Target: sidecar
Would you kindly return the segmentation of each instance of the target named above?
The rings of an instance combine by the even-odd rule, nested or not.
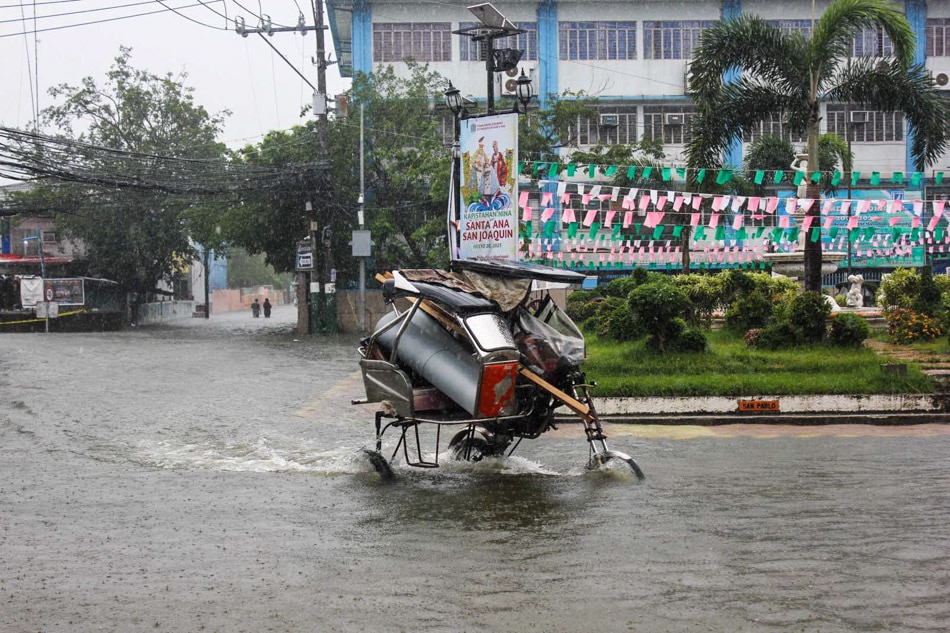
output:
[[[512,454],[523,439],[535,439],[555,426],[556,409],[567,407],[582,420],[589,447],[588,467],[595,468],[613,461],[623,462],[642,480],[643,474],[636,462],[625,453],[609,450],[584,374],[579,370],[585,355],[584,336],[548,294],[533,292],[535,282],[581,284],[585,276],[574,272],[516,262],[454,261],[451,270],[396,270],[383,277],[385,299],[394,309],[377,322],[374,332],[361,342],[360,365],[367,397],[358,403],[377,402],[375,451],[368,451],[375,468],[385,476],[391,476],[390,462],[400,456],[409,467],[438,468],[444,441],[454,458],[474,461]],[[383,438],[390,430],[399,434],[396,446],[388,458],[381,453]]]

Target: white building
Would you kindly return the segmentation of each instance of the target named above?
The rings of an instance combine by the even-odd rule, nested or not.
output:
[[[542,108],[549,95],[558,95],[567,90],[585,92],[600,99],[601,120],[583,124],[579,137],[583,146],[604,143],[629,143],[643,138],[663,140],[668,158],[682,162],[684,139],[689,137],[692,106],[685,94],[685,81],[691,52],[704,28],[719,19],[747,11],[788,29],[811,30],[813,3],[799,0],[723,0],[719,2],[679,0],[601,1],[595,3],[572,0],[497,1],[495,7],[525,32],[507,44],[501,39],[497,45],[525,50],[520,67],[532,77]],[[476,23],[465,3],[423,3],[406,0],[328,0],[328,17],[343,76],[349,76],[391,63],[397,70],[406,58],[425,63],[453,82],[466,95],[484,101],[486,94],[486,70],[472,41],[451,32]],[[856,158],[855,171],[914,171],[907,152],[907,130],[901,114],[890,112],[853,112],[843,104],[824,105],[822,130],[844,135],[849,126]],[[903,7],[918,40],[917,60],[926,63],[950,95],[950,2],[905,1]],[[854,56],[888,54],[890,43],[882,34],[868,32],[854,43]],[[496,84],[496,94],[507,95],[514,90],[503,73]],[[764,125],[756,134],[781,132],[779,120]],[[734,165],[741,164],[741,149],[737,147],[728,160]],[[938,170],[950,168],[950,156],[932,167]],[[813,8],[819,14],[827,3],[819,0]]]

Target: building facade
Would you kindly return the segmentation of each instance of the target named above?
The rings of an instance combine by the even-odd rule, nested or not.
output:
[[[531,77],[542,108],[553,95],[582,91],[599,99],[600,119],[578,122],[578,137],[581,147],[603,144],[628,144],[643,138],[662,141],[667,155],[674,164],[684,162],[684,145],[691,133],[690,120],[694,109],[685,92],[691,54],[703,30],[719,19],[745,13],[755,14],[784,29],[810,32],[814,10],[817,16],[828,2],[756,0],[656,0],[585,2],[574,0],[495,1],[495,8],[526,32],[496,45],[525,51],[518,68]],[[452,32],[474,25],[475,20],[464,4],[422,3],[399,0],[328,0],[328,17],[343,76],[370,72],[382,65],[391,65],[398,71],[405,59],[425,63],[448,79],[469,98],[484,101],[487,93],[485,67],[474,42]],[[867,111],[844,104],[823,105],[823,132],[833,132],[852,141],[856,171],[914,171],[908,155],[908,130],[901,113]],[[926,64],[950,99],[950,3],[907,0],[901,4],[918,40],[917,60]],[[853,56],[884,56],[890,52],[890,43],[883,33],[868,31],[854,41]],[[766,122],[745,137],[743,147],[761,134],[784,134],[800,147],[805,139],[789,136],[778,119]],[[513,76],[501,73],[495,85],[496,98],[510,98],[514,92]],[[736,147],[726,159],[734,166],[741,165],[742,147]],[[949,154],[932,169],[950,169]]]

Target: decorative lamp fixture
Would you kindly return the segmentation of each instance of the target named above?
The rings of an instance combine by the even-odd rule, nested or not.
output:
[[[525,75],[523,67],[521,73],[516,82],[516,92],[517,98],[526,111],[528,104],[534,95],[531,79]]]
[[[455,116],[459,115],[463,108],[463,99],[460,90],[453,86],[451,82],[449,82],[449,87],[444,93],[445,104]]]

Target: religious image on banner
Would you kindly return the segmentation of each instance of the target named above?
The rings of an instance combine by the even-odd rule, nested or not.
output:
[[[518,202],[517,159],[518,114],[504,114],[467,119],[462,121],[460,140],[461,161],[459,230],[460,231],[460,259],[497,260],[517,259]]]

